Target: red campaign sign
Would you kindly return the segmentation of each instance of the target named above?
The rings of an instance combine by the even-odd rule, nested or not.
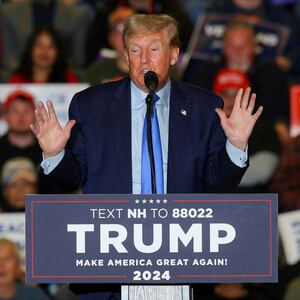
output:
[[[300,85],[293,85],[290,90],[290,133],[291,137],[295,137],[299,135],[300,133]]]

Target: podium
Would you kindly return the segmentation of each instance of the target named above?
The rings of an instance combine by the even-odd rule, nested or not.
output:
[[[148,299],[185,300],[192,299],[189,284],[194,283],[235,282],[278,282],[277,263],[277,194],[198,194],[186,195],[182,194],[154,195],[75,195],[26,195],[26,282],[31,283],[116,283],[122,286],[122,300]]]
[[[124,286],[124,284],[121,288],[121,300],[141,300],[139,299],[155,300],[159,299],[164,300],[192,300],[190,288],[188,285],[178,286]]]

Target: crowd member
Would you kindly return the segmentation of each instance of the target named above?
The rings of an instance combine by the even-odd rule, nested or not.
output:
[[[25,157],[31,160],[37,169],[42,159],[42,153],[35,137],[30,130],[30,124],[35,121],[34,111],[35,105],[33,96],[29,93],[23,90],[17,89],[8,95],[3,104],[4,110],[4,118],[8,127],[7,133],[0,137],[0,173],[6,161],[16,157]],[[39,190],[43,193],[62,192],[41,174],[39,176],[39,183],[40,185]]]
[[[109,32],[108,17],[115,8],[119,6],[127,6],[139,13],[164,13],[170,15],[179,22],[179,32],[182,50],[185,50],[192,34],[193,26],[191,19],[180,2],[180,0],[151,0],[153,1],[143,0],[138,1],[130,0],[103,0],[96,6],[96,15],[94,19],[91,23],[87,32],[86,55],[87,66],[98,57],[100,49],[109,47],[108,35],[106,34]]]
[[[207,7],[207,12],[216,13],[214,12],[230,14],[251,22],[269,21],[286,26],[290,29],[290,35],[288,39],[286,47],[283,52],[283,54],[279,53],[275,59],[280,68],[292,75],[293,78],[299,76],[300,67],[299,50],[300,52],[299,43],[299,23],[298,19],[286,14],[285,10],[282,8],[274,5],[267,0],[222,0],[224,1],[215,0]]]
[[[59,126],[51,100],[47,102],[47,111],[43,103],[39,102],[36,111],[36,123],[30,126],[37,138],[44,153],[43,170],[53,180],[61,185],[66,191],[75,189],[83,185],[83,193],[115,193],[119,194],[142,193],[152,193],[149,157],[147,152],[146,135],[142,134],[146,111],[145,99],[148,92],[144,79],[145,74],[150,70],[156,73],[158,78],[156,90],[159,99],[155,105],[156,116],[153,112],[153,123],[159,124],[161,136],[159,140],[155,140],[156,174],[157,193],[201,193],[208,184],[220,189],[234,186],[238,184],[247,167],[247,155],[245,151],[253,128],[262,111],[262,106],[254,114],[255,96],[248,87],[244,92],[241,88],[236,96],[234,112],[228,119],[223,111],[221,98],[203,89],[170,79],[171,69],[179,59],[179,41],[176,21],[168,15],[152,15],[136,14],[129,18],[124,29],[124,41],[126,57],[129,67],[131,80],[129,78],[92,87],[75,95],[70,106],[70,120],[63,129]],[[103,299],[109,298],[111,294],[107,289]],[[108,286],[95,286],[103,292]]]
[[[34,112],[35,104],[33,96],[29,93],[23,90],[17,89],[8,95],[3,104],[4,112],[4,118],[8,127],[7,133],[0,137],[0,170],[3,165],[8,159],[18,156],[24,156],[29,158],[33,161],[35,165],[38,165],[41,159],[41,151],[36,140],[29,127],[31,123],[35,120]]]
[[[38,191],[38,183],[37,170],[32,161],[25,157],[16,157],[5,162],[2,169],[1,176],[1,185],[3,197],[3,202],[2,204],[3,212],[25,212],[25,194],[36,194]]]
[[[9,240],[4,238],[0,238],[0,299],[13,300],[47,300],[48,298],[39,288],[26,286],[23,282],[24,278],[24,272],[22,268],[21,262],[16,245]]]
[[[237,21],[228,25],[225,31],[223,41],[223,55],[222,60],[218,62],[208,61],[199,66],[190,74],[185,77],[185,81],[213,90],[213,84],[217,74],[221,69],[226,68],[237,70],[246,73],[249,79],[252,90],[258,95],[257,104],[265,106],[265,111],[262,118],[265,122],[274,125],[280,123],[288,124],[289,112],[289,86],[287,74],[282,71],[274,61],[260,58],[256,54],[256,46],[255,35],[252,26],[247,23]]]
[[[123,33],[124,25],[126,21],[129,17],[135,13],[133,9],[126,7],[122,6],[115,9],[109,16],[109,20],[108,39],[110,47],[114,50],[114,58],[105,58],[101,60],[97,60],[91,64],[88,68],[81,72],[80,78],[82,82],[87,82],[93,85],[100,83],[106,82],[123,78],[129,74],[129,69],[126,60],[124,52],[123,37]]]
[[[58,82],[75,83],[79,81],[76,75],[68,67],[67,61],[61,37],[52,27],[44,27],[37,30],[29,39],[27,45],[21,58],[20,65],[12,75],[9,80],[10,83],[49,83]]]
[[[85,42],[86,31],[91,19],[84,9],[74,4],[70,4],[66,3],[62,0],[26,0],[1,4],[1,14],[3,26],[0,29],[3,35],[3,61],[4,69],[11,72],[18,66],[21,54],[24,50],[26,42],[33,32],[41,27],[50,26],[54,27],[63,37],[66,48],[69,52],[67,54],[70,59],[71,65],[75,68],[79,68],[84,66],[85,52],[84,46]]]
[[[281,152],[281,145],[274,127],[260,119],[257,123],[254,129],[250,140],[249,141],[249,152],[248,152],[251,163],[237,188],[234,189],[234,192],[247,193],[264,193],[269,192],[270,183],[274,175],[275,170],[278,164]],[[232,112],[234,105],[234,101],[237,90],[251,85],[247,74],[238,70],[226,69],[221,69],[217,74],[213,86],[213,91],[221,96],[224,101],[224,111],[228,117]]]

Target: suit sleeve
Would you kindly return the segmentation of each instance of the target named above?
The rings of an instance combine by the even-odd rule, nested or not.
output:
[[[74,191],[80,188],[84,183],[86,179],[87,168],[86,163],[86,146],[85,135],[82,126],[80,115],[79,96],[75,94],[71,102],[69,110],[69,120],[73,119],[76,120],[76,123],[72,130],[70,139],[65,150],[65,154],[62,160],[58,165],[48,176],[58,185],[66,192]]]

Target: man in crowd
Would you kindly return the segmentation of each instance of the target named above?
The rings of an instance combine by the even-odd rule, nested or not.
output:
[[[8,95],[3,104],[4,112],[4,118],[7,124],[8,129],[6,134],[3,135],[0,139],[0,172],[2,172],[3,165],[10,159],[17,157],[25,157],[29,159],[37,166],[40,164],[41,158],[41,150],[34,135],[32,133],[29,127],[31,123],[35,121],[34,110],[35,105],[33,96],[29,93],[23,90],[17,89]]]
[[[282,34],[283,49],[277,53],[276,57],[271,57],[272,60],[277,63],[280,68],[294,77],[299,77],[299,24],[298,19],[291,14],[287,13],[280,5],[275,5],[276,1],[254,0],[225,0],[221,1],[217,0],[211,0],[207,8],[207,13],[219,13],[229,15],[231,19],[237,19],[244,20],[253,24],[258,24],[261,22],[270,22],[279,27],[287,27],[289,31],[288,38]]]
[[[51,101],[47,102],[48,112],[43,104],[39,102],[36,111],[37,124],[30,125],[39,142],[45,158],[42,164],[45,173],[67,191],[76,189],[82,184],[84,193],[116,193],[120,194],[137,193],[151,193],[151,174],[146,172],[149,168],[149,157],[145,145],[145,136],[143,130],[146,107],[145,99],[148,93],[148,88],[144,81],[145,74],[149,71],[155,72],[159,80],[155,89],[157,101],[152,114],[152,122],[159,125],[160,138],[154,153],[156,171],[162,176],[156,176],[157,193],[200,193],[209,185],[220,189],[234,186],[238,184],[247,167],[247,149],[248,139],[256,122],[262,111],[262,106],[253,114],[255,98],[248,87],[244,92],[241,88],[237,94],[233,111],[229,119],[223,111],[221,98],[211,92],[169,79],[171,68],[176,64],[179,54],[179,43],[177,25],[174,19],[166,15],[140,15],[131,16],[125,26],[124,35],[125,53],[131,76],[122,80],[92,87],[75,95],[70,106],[70,120],[64,129],[60,127]]]
[[[289,88],[287,75],[283,72],[273,60],[265,59],[260,58],[256,53],[257,47],[254,29],[250,24],[239,21],[235,21],[228,25],[225,31],[223,39],[223,58],[218,62],[208,61],[203,63],[188,75],[185,79],[188,82],[212,90],[214,82],[218,72],[223,68],[227,68],[240,71],[247,74],[251,88],[258,96],[257,105],[262,105],[265,109],[263,116],[264,121],[275,126],[283,122],[287,123],[289,115]]]

